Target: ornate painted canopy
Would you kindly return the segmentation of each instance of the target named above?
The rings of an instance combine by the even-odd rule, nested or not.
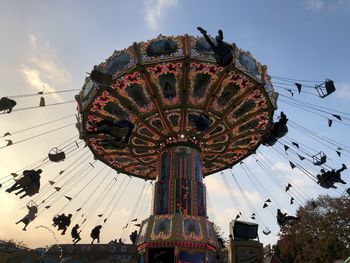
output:
[[[82,91],[76,97],[78,103],[79,117],[78,128],[81,136],[98,159],[120,172],[147,179],[156,179],[159,166],[160,153],[164,147],[179,145],[190,145],[199,149],[202,154],[203,172],[205,176],[233,166],[254,152],[261,142],[261,138],[267,130],[272,121],[273,112],[276,107],[276,94],[266,73],[266,67],[257,62],[249,53],[238,48],[233,44],[234,62],[224,68],[217,64],[212,50],[204,38],[185,35],[173,37],[161,36],[146,42],[136,43],[126,49],[114,52],[112,56],[95,68],[104,73],[112,75],[112,85],[103,85],[92,80],[90,76],[86,78]],[[127,120],[134,127],[126,145],[122,146],[115,143],[111,135],[101,131],[101,123],[116,123]]]

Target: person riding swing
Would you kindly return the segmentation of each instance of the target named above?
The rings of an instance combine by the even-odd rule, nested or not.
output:
[[[215,39],[216,41],[216,46],[213,42],[211,38],[207,35],[207,31],[200,27],[197,27],[198,31],[202,33],[203,37],[205,38],[207,42],[213,50],[215,54],[215,58],[218,64],[223,67],[227,66],[232,63],[233,59],[233,47],[227,43],[223,41],[224,37],[223,36],[223,32],[222,30],[218,30],[218,37],[217,35]]]

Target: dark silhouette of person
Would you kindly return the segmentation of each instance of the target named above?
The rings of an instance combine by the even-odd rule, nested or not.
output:
[[[72,214],[68,214],[68,216],[62,216],[60,219],[60,221],[58,225],[58,230],[62,230],[62,231],[61,235],[65,235],[65,234],[67,230],[67,229],[71,223],[71,220]]]
[[[31,206],[27,205],[28,211],[27,215],[17,222],[15,223],[18,224],[21,222],[23,222],[25,226],[24,226],[23,230],[26,231],[26,228],[31,221],[33,221],[36,217],[36,213],[37,215],[38,210],[36,206]]]
[[[296,221],[300,221],[300,218],[298,217],[292,216],[288,216],[287,213],[282,213],[280,209],[277,209],[277,222],[280,226],[284,226],[285,225]]]
[[[24,189],[14,194],[18,195],[23,192],[26,192],[19,198],[21,199],[25,197],[26,196],[32,196],[39,192],[40,188],[40,180],[41,176],[40,175],[42,171],[41,168],[34,173],[32,173],[31,178],[31,184],[29,185]]]
[[[280,117],[279,121],[275,123],[274,128],[277,131],[281,129],[281,127],[286,126],[286,125],[288,121],[287,117],[284,113],[283,110],[280,115]]]
[[[288,130],[287,124],[288,120],[287,116],[283,113],[285,112],[281,112],[279,120],[273,124],[272,128],[263,136],[262,140],[262,144],[270,146],[274,145],[277,141],[280,138],[287,134]]]
[[[96,123],[97,129],[96,133],[101,133],[101,132],[109,135],[115,138],[115,140],[114,138],[115,143],[124,143],[124,144],[128,143],[133,131],[134,127],[134,125],[128,120],[121,120],[115,121],[107,120],[103,120],[98,123]]]
[[[233,56],[232,51],[233,53],[233,47],[227,43],[223,41],[224,37],[223,36],[223,32],[222,30],[218,30],[218,36],[215,37],[216,42],[216,46],[207,34],[207,31],[200,27],[196,27],[202,34],[206,40],[207,42],[213,50],[214,51],[216,60],[219,65],[224,67],[230,64],[233,60]]]
[[[73,238],[72,243],[73,241],[74,245],[78,243],[81,239],[80,234],[80,230],[78,233],[79,225],[77,224],[72,228],[71,233],[71,237]]]
[[[20,197],[21,199],[28,195],[29,196],[31,196],[39,192],[40,188],[40,180],[42,171],[43,170],[40,169],[36,170],[27,170],[23,171],[23,176],[18,180],[9,188],[6,191],[10,193],[17,190],[22,189],[15,194],[18,195],[21,193],[25,192],[25,194]]]
[[[326,189],[328,189],[332,188],[337,189],[337,188],[334,184],[334,183],[330,181],[330,178],[328,173],[323,170],[325,169],[321,169],[321,174],[319,174],[316,176],[318,180],[317,183],[322,187]]]
[[[337,170],[333,169],[330,171],[326,171],[323,169],[320,170],[321,173],[317,175],[318,182],[317,183],[322,187],[327,189],[332,188],[336,189],[337,187],[333,184],[337,183],[346,184],[346,182],[345,181],[341,179],[341,172],[348,168],[343,163],[341,168]]]
[[[112,74],[110,74],[103,72],[99,69],[97,65],[95,65],[93,70],[91,71],[90,76],[91,80],[96,82],[102,85],[109,86],[112,84],[113,78]]]
[[[112,127],[111,132],[110,130],[111,135],[119,139],[118,134],[121,128],[122,129],[127,129],[127,133],[125,137],[124,135],[124,139],[123,141],[121,137],[120,140],[122,140],[123,143],[127,143],[129,142],[129,138],[131,137],[133,129],[134,129],[134,125],[128,120],[120,120],[116,122],[114,127]]]
[[[346,182],[345,181],[341,179],[341,172],[342,172],[347,169],[347,166],[344,164],[343,163],[341,168],[337,170],[333,169],[332,172],[331,180],[335,182],[340,182],[338,183],[346,184]]]
[[[91,236],[92,240],[91,244],[93,244],[96,239],[97,239],[97,243],[100,243],[100,231],[102,227],[102,225],[100,225],[96,226],[96,227],[92,229],[90,236]]]
[[[66,216],[63,212],[61,215],[58,215],[54,217],[52,221],[53,221],[53,222],[52,226],[56,227],[57,225],[58,227],[63,218],[67,217]]]
[[[137,244],[136,243],[137,237],[137,230],[136,230],[132,232],[129,237],[130,237],[130,241],[131,240],[133,245]]]
[[[0,111],[6,111],[6,113],[11,113],[12,110],[16,105],[17,104],[16,101],[13,100],[6,97],[2,97],[0,100]]]

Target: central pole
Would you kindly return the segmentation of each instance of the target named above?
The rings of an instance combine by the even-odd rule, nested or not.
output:
[[[206,190],[203,181],[201,153],[193,148],[185,146],[175,146],[173,147],[165,148],[160,155],[160,161],[159,174],[155,186],[153,210],[153,215],[171,214],[178,213],[185,215],[198,216],[206,216]]]
[[[215,250],[218,245],[212,223],[208,220],[206,208],[206,188],[203,182],[201,151],[194,146],[182,145],[169,145],[161,150],[159,157],[159,163],[157,180],[154,187],[153,211],[151,216],[142,222],[140,231],[137,242],[138,248],[142,259],[147,263],[167,262],[171,263],[200,262],[215,262]]]

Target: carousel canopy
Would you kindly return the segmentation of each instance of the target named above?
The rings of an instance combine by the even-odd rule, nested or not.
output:
[[[233,166],[254,152],[261,143],[262,137],[271,126],[273,112],[276,108],[277,93],[273,90],[266,68],[254,59],[251,54],[232,45],[234,57],[230,65],[222,67],[217,64],[214,52],[203,37],[196,37],[185,35],[173,37],[160,36],[147,42],[135,43],[122,51],[116,51],[104,62],[96,66],[86,79],[82,90],[76,97],[79,109],[78,128],[81,136],[97,158],[119,172],[147,179],[156,179],[160,158],[159,152],[165,147],[188,145],[195,148],[202,153],[203,171],[204,176],[208,175]]]

